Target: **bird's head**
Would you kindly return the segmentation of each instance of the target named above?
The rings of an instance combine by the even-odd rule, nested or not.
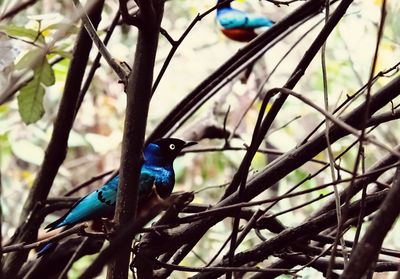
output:
[[[231,7],[231,1],[225,0],[218,0],[217,3],[218,5],[219,3],[218,9],[229,7]]]
[[[196,144],[196,142],[186,141],[174,138],[165,138],[163,139],[159,139],[147,145],[144,151],[144,155],[146,163],[161,164],[171,164],[181,151],[183,149],[189,146]]]

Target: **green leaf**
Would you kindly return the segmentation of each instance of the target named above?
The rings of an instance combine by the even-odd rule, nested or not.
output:
[[[0,31],[4,31],[7,35],[15,37],[22,37],[31,39],[33,41],[37,41],[43,43],[44,39],[42,35],[38,35],[38,31],[32,29],[14,25],[3,25],[5,26],[0,26]]]
[[[34,62],[38,57],[42,55],[42,50],[37,48],[27,52],[17,63],[15,66],[15,67],[17,70],[21,70],[30,67],[32,67]]]
[[[39,79],[36,75],[35,78],[20,90],[20,93],[17,98],[18,102],[19,112],[23,121],[28,125],[37,121],[43,116],[44,112],[43,103],[43,99],[45,91]]]
[[[39,63],[34,67],[35,76],[37,76],[41,83],[42,83],[47,86],[51,86],[55,83],[55,79],[54,72],[46,57],[43,57],[41,63]],[[35,49],[26,53],[18,62],[16,66],[16,69],[21,70],[28,67],[31,67],[35,60],[39,58],[42,54],[42,50],[40,49]]]
[[[43,99],[45,92],[44,86],[52,86],[55,82],[55,76],[54,71],[48,61],[46,56],[43,56],[34,69],[34,79],[21,89],[18,98],[18,105],[20,114],[23,121],[28,125],[37,121],[43,116],[44,112],[43,103]],[[18,62],[18,66],[20,69],[31,66],[35,59],[39,59],[42,51],[41,49],[37,49],[30,51]]]
[[[41,83],[42,83],[47,86],[50,86],[54,84],[55,82],[55,77],[54,72],[48,61],[46,57],[44,57],[42,63],[39,68],[36,68],[35,71],[35,76],[37,75]]]

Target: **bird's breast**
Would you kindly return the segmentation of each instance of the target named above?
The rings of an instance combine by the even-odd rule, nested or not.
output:
[[[250,28],[237,28],[233,29],[221,29],[221,32],[227,37],[233,40],[241,42],[248,42],[257,37],[257,33],[255,33],[254,29]]]

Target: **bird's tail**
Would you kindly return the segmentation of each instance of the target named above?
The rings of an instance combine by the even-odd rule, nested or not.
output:
[[[64,225],[66,225],[62,222],[64,222],[65,216],[62,217],[51,223],[46,226],[45,229],[47,229],[48,232],[63,226]]]
[[[51,242],[47,243],[38,248],[37,257],[39,258],[47,254],[48,254],[56,248],[58,244],[58,242]],[[57,224],[52,223],[45,228],[49,231],[51,231],[57,228]],[[74,225],[68,225],[64,227],[63,227],[61,231],[58,233],[60,233],[72,227]],[[56,223],[58,221],[57,219]]]
[[[56,242],[51,242],[46,244],[38,251],[37,252],[37,258],[39,258],[45,255],[46,254],[50,253],[52,251],[57,247],[58,243]]]

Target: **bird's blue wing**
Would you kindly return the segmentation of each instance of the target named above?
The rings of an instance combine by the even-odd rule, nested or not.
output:
[[[72,207],[64,216],[47,226],[46,229],[53,229],[86,221],[95,218],[106,217],[113,214],[116,200],[119,177],[117,176],[103,186],[77,201]],[[155,175],[154,171],[143,167],[141,173],[139,184],[139,199],[149,196],[154,185],[155,179]]]
[[[252,28],[265,27],[269,27],[273,25],[273,22],[266,17],[252,14],[247,14],[247,20],[244,26],[244,28]]]
[[[273,22],[264,16],[256,15],[244,12],[236,9],[230,8],[225,8],[217,11],[217,17],[218,21],[222,27],[226,29],[243,28],[249,28],[268,27],[272,26]]]
[[[110,181],[102,187],[92,192],[86,196],[77,201],[73,206],[64,216],[52,223],[47,226],[46,228],[51,230],[57,228],[68,225],[74,224],[95,218],[104,217],[113,213],[116,199],[118,182],[119,178],[120,177],[116,176]]]
[[[229,29],[242,27],[246,24],[247,18],[246,13],[243,12],[235,9],[229,8],[225,9],[222,9],[217,11],[217,19],[220,25],[224,28]]]

